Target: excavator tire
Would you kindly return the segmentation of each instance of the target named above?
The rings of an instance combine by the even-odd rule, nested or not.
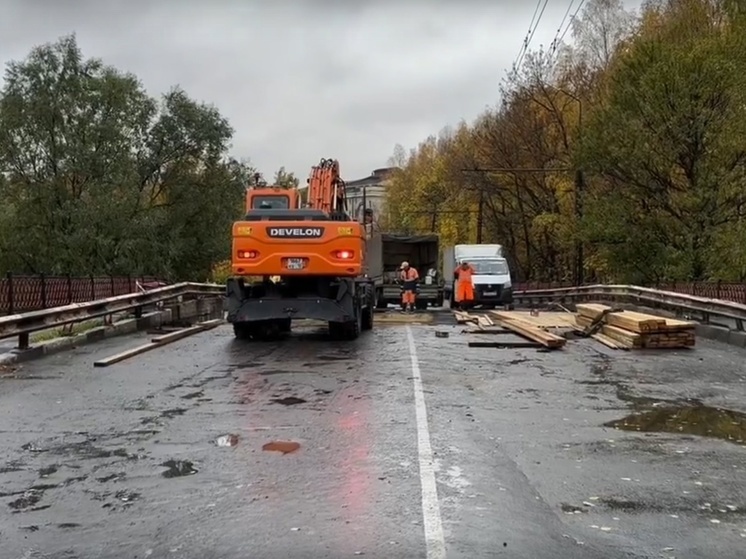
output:
[[[234,335],[236,339],[243,340],[247,340],[251,339],[252,335],[252,329],[250,324],[242,323],[238,322],[233,324]]]
[[[367,306],[360,311],[362,316],[361,325],[361,330],[372,330],[374,325],[374,305],[376,301],[375,294],[374,290],[369,290],[367,294]]]
[[[344,340],[351,341],[358,338],[362,329],[362,312],[359,311],[355,319],[349,322],[329,322],[329,333],[332,339],[337,340]]]
[[[374,314],[373,309],[370,305],[361,311],[362,318],[361,323],[361,330],[372,330],[374,325]]]

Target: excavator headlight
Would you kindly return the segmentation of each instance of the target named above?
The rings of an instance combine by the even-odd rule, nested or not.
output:
[[[335,256],[340,259],[345,260],[349,260],[354,258],[354,251],[348,250],[338,250],[340,251],[336,251]]]
[[[259,252],[251,250],[246,251],[244,250],[240,250],[242,251],[238,251],[238,258],[243,259],[252,259],[257,257]]]

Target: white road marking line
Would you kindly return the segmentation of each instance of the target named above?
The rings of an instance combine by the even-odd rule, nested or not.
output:
[[[425,400],[420,369],[411,327],[406,326],[414,388],[419,467],[422,495],[422,506],[427,555],[427,559],[445,559],[446,555],[445,541],[438,498],[433,455],[430,438]]]

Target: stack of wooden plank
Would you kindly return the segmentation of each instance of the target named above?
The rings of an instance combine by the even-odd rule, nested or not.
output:
[[[695,346],[695,323],[667,318],[633,311],[622,311],[618,312],[609,312],[604,316],[603,321],[599,334],[595,338],[611,347],[617,346],[623,348],[635,349],[646,348],[686,348]],[[577,315],[575,319],[578,326],[584,328],[591,324],[595,319],[611,307],[597,303],[576,304]]]

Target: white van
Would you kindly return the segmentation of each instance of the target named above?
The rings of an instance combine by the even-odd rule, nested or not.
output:
[[[455,269],[464,262],[469,262],[476,272],[472,279],[474,286],[474,304],[487,308],[494,308],[498,306],[507,306],[509,310],[513,308],[513,293],[509,265],[503,254],[501,245],[488,244],[462,245],[445,248],[443,263],[444,267],[445,295],[454,307],[456,283],[454,276]]]

